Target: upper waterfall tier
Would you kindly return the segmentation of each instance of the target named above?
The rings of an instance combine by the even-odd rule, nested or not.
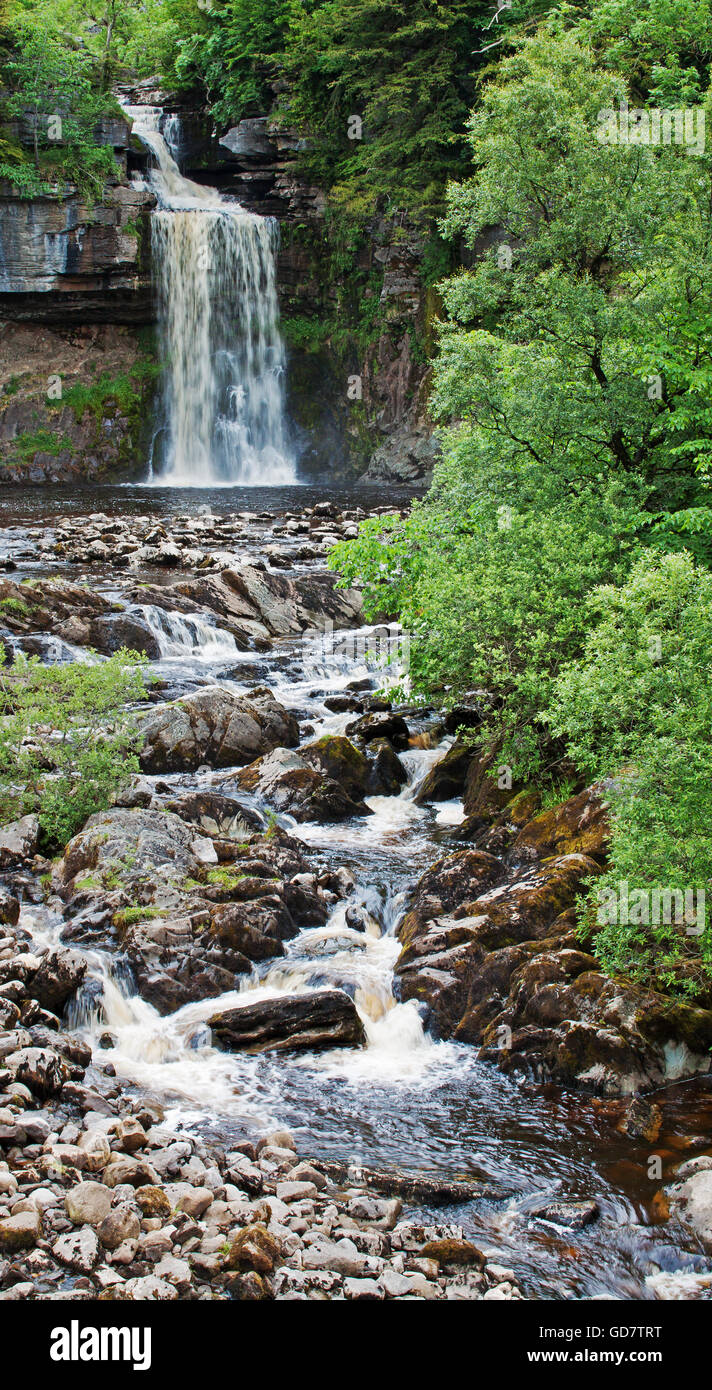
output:
[[[183,177],[161,130],[162,111],[151,107],[126,107],[135,132],[153,155],[149,179],[159,205],[152,217],[152,254],[157,285],[162,356],[165,362],[164,409],[166,442],[159,476],[162,483],[179,486],[252,485],[282,485],[296,482],[295,468],[287,440],[284,413],[284,351],[280,333],[275,268],[277,223],[250,213],[217,192]],[[173,119],[170,132],[173,141],[179,139],[178,122]]]

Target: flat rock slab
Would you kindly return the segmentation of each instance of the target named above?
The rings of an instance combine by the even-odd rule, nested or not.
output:
[[[345,992],[338,990],[318,990],[290,996],[279,996],[214,1015],[208,1020],[216,1042],[228,1050],[241,1050],[250,1052],[322,1049],[328,1047],[359,1046],[365,1042],[364,1028],[354,1003]]]

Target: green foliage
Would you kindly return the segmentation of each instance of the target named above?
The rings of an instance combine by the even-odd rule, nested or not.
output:
[[[555,732],[566,738],[569,751],[590,778],[614,774],[605,785],[612,816],[613,834],[609,866],[595,888],[617,890],[622,881],[640,890],[707,890],[712,884],[712,577],[687,555],[648,555],[638,560],[625,586],[600,588],[591,595],[587,606],[592,622],[581,657],[559,675],[548,717]],[[605,968],[693,993],[712,976],[712,932],[709,928],[700,936],[688,934],[686,924],[610,921],[597,935],[597,951]]]
[[[36,454],[41,452],[56,457],[65,450],[72,448],[71,440],[66,436],[60,435],[45,429],[41,429],[34,432],[24,432],[18,435],[12,443],[12,452],[11,461],[15,460],[25,464],[29,463]]]
[[[140,405],[143,395],[143,386],[156,379],[162,369],[160,365],[147,357],[138,362],[129,372],[113,375],[105,370],[91,383],[79,382],[65,390],[60,400],[47,401],[58,410],[70,406],[79,421],[88,411],[99,424],[109,404],[115,406],[129,417]]]
[[[497,746],[516,777],[565,792],[559,768],[572,763],[589,778],[605,777],[613,827],[610,867],[595,885],[612,888],[624,879],[638,890],[689,890],[709,886],[712,791],[710,676],[712,525],[709,491],[712,457],[712,220],[712,163],[708,150],[599,141],[599,113],[625,102],[707,100],[712,34],[708,4],[647,0],[635,8],[610,0],[597,8],[562,6],[545,24],[530,23],[540,6],[519,6],[526,35],[493,68],[468,126],[475,174],[451,188],[441,234],[470,248],[470,264],[440,284],[444,313],[433,407],[443,427],[444,454],[429,495],[406,519],[375,519],[332,555],[344,581],[363,580],[367,614],[397,616],[413,634],[409,679],[413,693],[453,700],[474,687],[490,705],[481,740]],[[709,988],[710,940],[665,920],[606,923],[596,939],[603,966],[687,995]],[[652,660],[648,644],[654,637],[662,643],[661,661]]]
[[[0,668],[0,815],[6,821],[27,813],[38,813],[47,847],[63,846],[93,812],[106,809],[121,786],[138,770],[136,752],[140,742],[137,721],[128,707],[143,697],[142,658],[123,650],[95,665],[76,663],[46,667],[36,660],[17,656],[10,666]]]
[[[31,3],[16,5],[7,31],[8,45],[2,61],[2,80],[8,91],[4,104],[4,116],[26,125],[32,145],[33,161],[20,149],[12,158],[3,160],[0,173],[12,182],[20,196],[33,197],[58,181],[75,184],[86,196],[98,195],[108,177],[117,172],[112,149],[97,143],[96,126],[107,110],[115,111],[115,101],[106,94],[102,77],[89,53],[75,50],[62,29],[63,6]],[[118,5],[118,0],[106,0],[111,4]]]

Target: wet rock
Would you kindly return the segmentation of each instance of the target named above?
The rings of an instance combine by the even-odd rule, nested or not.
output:
[[[599,1205],[593,1200],[583,1200],[579,1201],[556,1201],[541,1205],[532,1209],[531,1215],[561,1227],[576,1230],[582,1229],[596,1220],[600,1213]]]
[[[373,740],[366,744],[366,754],[369,765],[369,774],[366,790],[369,795],[393,796],[398,794],[401,788],[407,781],[407,774],[391,743],[385,738]]]
[[[5,925],[16,925],[19,919],[20,911],[20,900],[7,888],[0,885],[0,924]]]
[[[105,615],[92,620],[89,639],[91,646],[100,653],[110,655],[122,649],[142,653],[148,660],[153,661],[160,659],[161,653],[160,643],[148,623],[137,614],[121,613]]]
[[[193,771],[203,766],[214,768],[242,766],[278,747],[293,747],[299,742],[298,722],[268,692],[248,700],[216,687],[186,697],[177,703],[160,707],[150,713],[143,722],[144,747],[140,755],[141,767],[151,773]]]
[[[433,802],[446,801],[463,795],[467,771],[474,755],[472,747],[458,740],[430,770],[419,787],[415,797],[416,804],[423,805]]]
[[[671,1211],[692,1230],[708,1249],[712,1249],[712,1157],[702,1156],[688,1161],[679,1167],[676,1174],[677,1182],[666,1190]]]
[[[628,1105],[618,1128],[631,1139],[637,1140],[641,1139],[653,1143],[658,1139],[662,1123],[662,1111],[659,1106],[642,1096],[635,1096]]]
[[[484,1255],[469,1241],[463,1239],[449,1238],[427,1241],[422,1247],[421,1254],[425,1259],[433,1259],[441,1266],[455,1265],[460,1266],[472,1266],[478,1269],[483,1269],[486,1262]]]
[[[369,763],[365,754],[343,735],[325,735],[312,742],[304,744],[300,749],[300,756],[318,771],[322,772],[325,776],[340,783],[354,800],[360,800],[366,792],[369,781]]]
[[[401,715],[388,711],[371,713],[347,725],[345,734],[360,740],[365,744],[378,740],[386,739],[397,750],[405,750],[409,747],[410,732],[405,720]]]
[[[50,951],[42,958],[42,962],[32,981],[32,995],[42,1007],[57,1014],[61,1013],[68,999],[74,995],[84,979],[87,968],[87,961],[79,953],[62,947],[58,947]]]
[[[291,996],[280,996],[211,1016],[209,1023],[216,1042],[229,1050],[243,1050],[251,1052],[317,1049],[334,1046],[361,1046],[365,1037],[363,1026],[353,1001],[341,990],[319,990]]]

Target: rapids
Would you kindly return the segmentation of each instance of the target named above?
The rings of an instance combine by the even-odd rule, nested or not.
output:
[[[397,796],[370,798],[373,816],[335,825],[281,823],[304,844],[313,863],[349,869],[356,883],[350,901],[337,903],[326,925],[301,930],[282,958],[257,966],[234,993],[190,1004],[165,1019],[135,993],[131,977],[108,952],[88,949],[89,980],[68,1021],[93,1043],[97,1064],[112,1062],[119,1077],[160,1097],[174,1120],[220,1140],[283,1124],[295,1134],[301,1153],[433,1175],[482,1179],[492,1195],[464,1207],[437,1210],[461,1222],[483,1248],[495,1246],[521,1279],[529,1295],[547,1298],[684,1298],[703,1295],[710,1279],[709,1261],[672,1222],[656,1226],[646,1169],[647,1149],[618,1135],[603,1112],[587,1098],[510,1079],[477,1059],[475,1049],[435,1039],[425,1031],[416,1003],[400,1004],[393,990],[393,968],[400,948],[394,934],[412,884],[428,865],[452,846],[452,831],[463,813],[459,802],[419,807],[414,798],[421,779],[448,747],[448,739],[429,747],[426,718],[422,745],[402,755],[409,780]],[[367,1047],[319,1054],[233,1055],[214,1049],[206,1019],[220,1008],[329,984],[351,992],[366,1027]],[[280,641],[259,656],[261,679],[312,728],[307,737],[342,731],[351,716],[328,711],[323,700],[355,679],[382,685],[399,639],[391,630],[384,650],[374,651],[373,631],[335,635],[330,649],[317,634]],[[161,656],[152,667],[178,684],[222,682],[238,693],[254,682],[253,673],[240,682],[239,653],[211,614],[185,616],[144,604],[140,610],[159,640]],[[709,1129],[710,1091],[702,1082],[670,1088],[659,1147],[685,1158],[691,1129],[701,1137]],[[597,1199],[602,1217],[582,1232],[561,1230],[530,1214],[537,1203],[563,1197]],[[63,921],[47,907],[26,904],[21,921],[40,946],[59,938]],[[166,777],[171,793],[200,786],[235,792],[224,771]],[[367,931],[355,932],[346,924],[346,908],[355,903],[367,912]],[[116,491],[113,505],[132,509],[131,493]],[[117,592],[108,575],[99,586]]]

